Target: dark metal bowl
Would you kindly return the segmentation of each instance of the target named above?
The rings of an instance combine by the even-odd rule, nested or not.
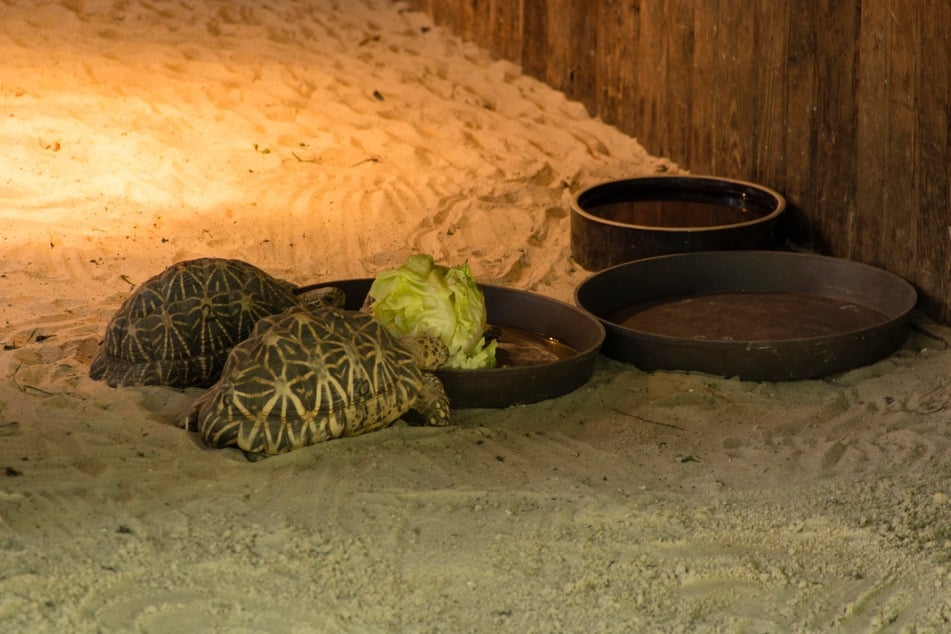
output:
[[[576,290],[576,303],[602,320],[607,333],[602,353],[645,370],[686,370],[751,380],[782,380],[810,378],[840,372],[877,361],[895,351],[907,338],[909,315],[918,300],[915,289],[903,279],[878,268],[846,260],[810,254],[769,251],[721,251],[670,255],[630,262],[606,269],[588,278]]]
[[[500,348],[504,343],[506,327],[529,332],[537,336],[539,348],[548,345],[552,339],[572,349],[573,354],[565,358],[528,365],[514,364],[508,367],[472,370],[445,369],[437,371],[454,409],[473,408],[504,408],[512,405],[532,403],[567,394],[590,380],[596,358],[605,336],[605,330],[599,320],[572,305],[534,293],[480,283],[485,298],[489,325],[503,329],[500,339]],[[299,292],[329,286],[341,288],[347,296],[346,308],[357,310],[362,306],[373,280],[369,277],[314,284],[300,288]]]
[[[598,270],[629,261],[668,254],[699,251],[739,249],[769,249],[781,247],[782,238],[779,223],[786,207],[785,198],[775,191],[753,183],[706,176],[655,176],[606,182],[581,191],[573,199],[571,205],[571,256],[585,269]]]

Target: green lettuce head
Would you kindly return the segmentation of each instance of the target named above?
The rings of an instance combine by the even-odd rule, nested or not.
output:
[[[466,369],[495,367],[496,341],[486,344],[484,336],[487,318],[484,297],[473,277],[467,263],[456,267],[448,267],[435,264],[433,258],[426,254],[417,254],[409,257],[402,267],[379,273],[371,286],[367,303],[372,314],[397,337],[414,336],[433,336],[443,341],[449,349],[450,357],[443,367]]]

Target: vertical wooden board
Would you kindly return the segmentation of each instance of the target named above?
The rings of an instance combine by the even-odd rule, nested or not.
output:
[[[523,42],[520,61],[526,74],[544,80],[548,73],[548,3],[534,2],[527,0],[523,3],[522,20],[522,38]]]
[[[809,220],[816,211],[816,189],[812,178],[816,141],[815,122],[817,82],[816,71],[817,58],[815,10],[812,3],[792,0],[786,6],[788,13],[788,25],[785,93],[786,109],[784,146],[786,150],[785,173],[785,192],[790,206],[787,218],[787,233],[793,242],[823,251],[824,247],[819,241]]]
[[[784,168],[786,155],[784,127],[786,118],[785,81],[789,26],[788,0],[755,4],[754,58],[756,62],[752,89],[759,97],[753,124],[752,173],[755,180],[784,194],[786,173]]]
[[[549,0],[544,3],[544,32],[538,34],[541,36],[539,44],[544,47],[545,61],[545,71],[541,78],[551,86],[559,90],[569,93],[568,74],[570,68],[569,53],[569,47],[564,39],[566,18],[565,10],[573,0]]]
[[[455,31],[461,35],[465,40],[475,43],[480,46],[485,47],[485,43],[480,41],[481,29],[479,28],[478,19],[483,16],[487,8],[487,0],[477,0],[468,2],[456,2],[452,3],[451,12],[451,19],[455,25]]]
[[[695,173],[716,174],[719,169],[714,150],[715,132],[721,121],[714,95],[722,81],[721,73],[722,69],[718,63],[717,38],[716,5],[715,1],[694,2],[693,15],[693,36],[694,40],[691,63],[690,90],[689,144],[682,163]]]
[[[817,64],[817,139],[813,175],[817,194],[815,212],[811,215],[816,232],[830,254],[840,256],[849,253],[850,224],[855,212],[855,193],[856,173],[853,158],[856,152],[856,130],[855,73],[858,60],[857,40],[860,24],[858,7],[851,3],[831,0],[827,2],[816,3],[817,47],[822,53]]]
[[[951,101],[951,42],[946,33],[951,20],[951,8],[946,2],[933,2],[921,19],[921,37],[918,68],[917,149],[915,160],[916,190],[918,194],[918,220],[916,281],[921,293],[922,305],[925,311],[945,321],[951,320],[951,234],[951,144],[948,105]]]
[[[886,100],[888,125],[886,129],[884,170],[886,174],[882,221],[882,239],[879,244],[879,259],[887,269],[911,279],[915,278],[915,261],[917,246],[917,224],[914,220],[919,212],[915,192],[914,169],[916,134],[917,53],[919,46],[918,3],[907,3],[900,0],[890,0],[888,26],[888,66],[886,71],[887,87]]]
[[[469,2],[456,2],[457,18],[468,24],[466,38],[483,48],[491,52],[495,57],[505,57],[505,51],[510,42],[517,42],[521,39],[519,30],[511,31],[512,26],[504,21],[506,17],[505,11],[508,6],[516,10],[509,12],[517,15],[517,5],[510,2],[502,2],[498,0],[469,0]]]
[[[547,0],[547,24],[548,58],[545,79],[551,85],[563,91],[571,98],[582,102],[593,114],[596,103],[596,67],[594,55],[597,49],[596,6],[584,0]]]
[[[430,15],[435,23],[448,29],[461,38],[466,39],[469,35],[465,29],[465,25],[459,17],[459,13],[456,8],[457,4],[455,0],[414,0],[415,3],[423,7]]]
[[[522,11],[522,0],[516,2],[512,0],[483,0],[489,2],[488,18],[485,22],[486,31],[482,37],[491,51],[496,55],[505,59],[518,61],[521,55]]]
[[[568,49],[570,94],[585,105],[589,113],[596,114],[597,94],[597,65],[596,61],[597,41],[597,3],[593,3],[588,0],[570,0],[567,4],[561,34],[564,46]]]
[[[694,54],[694,21],[695,3],[691,0],[669,0],[664,4],[666,32],[666,67],[664,99],[664,115],[659,124],[666,129],[664,136],[667,142],[661,153],[667,156],[684,156],[687,152],[690,144],[692,73]]]
[[[597,112],[606,120],[631,133],[637,130],[635,113],[639,99],[640,88],[636,81],[639,60],[636,54],[639,39],[640,13],[639,0],[605,0],[598,3],[596,51],[595,55],[596,105]]]
[[[716,19],[718,63],[721,70],[723,83],[710,89],[716,97],[718,117],[714,149],[718,175],[736,178],[746,177],[750,174],[753,137],[753,120],[758,97],[751,92],[750,79],[754,74],[752,35],[755,31],[753,13],[746,0],[719,0]]]
[[[662,123],[666,106],[664,99],[667,68],[666,25],[662,0],[644,0],[640,6],[640,35],[637,45],[636,55],[638,59],[636,82],[638,88],[636,128],[643,137],[645,146],[655,153],[669,155],[667,140]]]
[[[870,264],[881,265],[879,247],[883,230],[882,221],[884,197],[883,192],[887,175],[885,168],[885,132],[889,126],[886,114],[887,58],[887,40],[889,13],[886,0],[864,0],[862,4],[859,40],[859,59],[856,94],[857,104],[857,141],[855,159],[857,174],[854,215],[850,224],[851,232],[849,257]]]

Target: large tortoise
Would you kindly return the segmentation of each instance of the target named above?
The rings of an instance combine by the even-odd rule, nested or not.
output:
[[[335,308],[312,310],[301,308],[259,320],[251,335],[232,349],[218,382],[197,400],[185,422],[186,428],[197,432],[205,444],[212,447],[238,447],[252,460],[345,436],[352,436],[381,429],[413,409],[429,425],[449,425],[449,400],[438,378],[430,372],[447,361],[448,350],[439,339],[425,337],[397,339],[382,324],[366,313]]]
[[[305,303],[343,304],[343,293],[338,289],[324,289],[301,294],[293,284],[273,277],[257,267],[241,260],[214,258],[200,258],[176,263],[142,284],[121,305],[106,328],[104,339],[89,371],[91,379],[106,381],[110,386],[145,385],[165,385],[179,387],[211,385],[218,377],[230,350],[248,336],[259,319]]]

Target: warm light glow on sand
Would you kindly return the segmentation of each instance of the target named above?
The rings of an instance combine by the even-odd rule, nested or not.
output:
[[[353,45],[303,7],[288,4],[283,13],[264,8],[198,4],[180,16],[158,19],[138,4],[65,9],[63,5],[47,5],[41,10],[3,9],[9,39],[2,69],[0,167],[3,204],[0,219],[4,244],[50,243],[80,260],[94,260],[112,268],[127,260],[157,271],[173,260],[200,255],[236,256],[254,251],[256,261],[281,273],[298,269],[305,278],[330,274],[359,276],[397,262],[416,249],[450,261],[469,259],[478,275],[502,277],[513,267],[524,269],[523,256],[501,246],[508,235],[523,235],[528,240],[563,214],[563,188],[582,167],[578,164],[551,165],[547,155],[578,156],[579,142],[596,155],[602,141],[587,138],[585,114],[502,62],[482,66],[478,75],[444,60],[445,53],[421,36],[422,15],[407,14],[404,34],[380,40],[377,27],[367,21],[358,48],[387,46],[392,52],[385,65],[350,51]],[[579,115],[578,128],[548,130],[544,148],[538,147],[524,129],[546,124],[551,106]],[[525,208],[518,216],[491,213],[498,206]],[[347,14],[358,25],[367,8],[355,5]],[[435,213],[451,231],[438,231],[427,218]],[[643,152],[631,143],[628,147],[639,160]]]
[[[175,261],[202,256],[240,257],[298,283],[371,275],[421,250],[450,265],[468,260],[477,278],[523,287],[544,286],[568,300],[572,282],[557,290],[553,266],[568,267],[567,197],[581,181],[653,169],[637,142],[589,118],[583,108],[504,63],[450,38],[430,36],[428,17],[396,10],[401,29],[383,32],[371,17],[376,9],[357,3],[337,13],[342,23],[326,24],[319,6],[288,2],[268,7],[208,1],[166,11],[143,3],[56,3],[3,7],[0,57],[0,263],[10,276],[0,279],[0,293],[18,272],[70,274],[69,295],[122,297],[130,283],[140,282]]]

